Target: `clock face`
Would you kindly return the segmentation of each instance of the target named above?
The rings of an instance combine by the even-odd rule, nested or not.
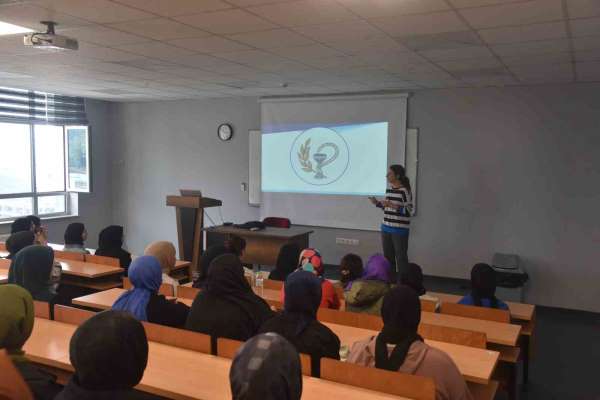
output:
[[[233,130],[230,124],[221,124],[218,129],[218,134],[219,138],[223,141],[227,141],[231,139],[233,134]]]

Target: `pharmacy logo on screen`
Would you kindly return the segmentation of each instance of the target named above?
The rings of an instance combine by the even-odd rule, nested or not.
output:
[[[292,168],[297,176],[306,183],[313,185],[328,185],[340,179],[347,171],[350,159],[350,153],[348,145],[344,138],[337,132],[333,129],[321,127],[311,128],[299,134],[294,141],[290,153],[290,161]]]

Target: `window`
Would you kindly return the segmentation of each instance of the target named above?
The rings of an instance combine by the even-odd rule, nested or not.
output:
[[[0,121],[0,222],[31,214],[42,216],[57,216],[70,214],[71,206],[71,197],[67,192],[90,192],[89,146],[88,126],[49,125],[36,123],[25,124]]]

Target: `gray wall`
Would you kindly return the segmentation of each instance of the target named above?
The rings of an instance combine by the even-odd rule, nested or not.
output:
[[[600,203],[600,144],[599,125],[600,84],[562,86],[435,90],[416,93],[409,101],[409,127],[420,128],[418,214],[414,219],[408,257],[422,265],[427,274],[467,278],[472,265],[478,261],[490,261],[494,252],[519,253],[532,281],[526,295],[527,302],[600,312],[598,293],[600,248],[599,213],[596,206]],[[248,179],[247,130],[260,127],[260,113],[256,99],[228,99],[222,100],[113,104],[113,218],[126,226],[129,247],[138,254],[149,241],[157,239],[176,240],[174,211],[165,207],[164,196],[182,187],[201,188],[206,195],[224,199],[224,220],[243,221],[258,218],[257,209],[247,206],[247,193],[240,192],[239,183]],[[310,242],[321,249],[327,262],[335,262],[349,250],[365,256],[380,250],[378,233],[317,228]],[[215,137],[218,124],[227,121],[234,123],[237,134],[231,143],[222,143]],[[358,247],[335,245],[335,237],[356,238],[361,241]]]
[[[109,110],[110,104],[106,102],[93,100],[86,100],[86,109],[91,128],[91,158],[93,193],[87,194],[79,194],[79,216],[72,218],[63,218],[44,220],[43,224],[48,227],[50,241],[54,243],[63,243],[64,230],[69,223],[76,222],[84,222],[88,231],[88,240],[85,246],[93,248],[97,247],[97,239],[100,230],[109,223],[112,216],[111,207],[111,192],[110,165],[111,151],[110,140],[111,130],[109,126]],[[0,234],[6,234],[10,232],[10,225],[0,225]]]

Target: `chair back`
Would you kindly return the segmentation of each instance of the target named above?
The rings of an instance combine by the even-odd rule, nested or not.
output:
[[[302,374],[306,376],[310,376],[312,375],[311,356],[307,354],[303,353],[300,353],[300,360],[301,364]]]
[[[424,299],[420,299],[421,306],[421,310],[424,312],[436,312],[437,302],[432,300]]]
[[[358,328],[380,331],[383,326],[382,318],[378,316],[363,313],[359,313],[323,308],[319,308],[317,314],[317,319],[322,322],[326,322],[355,327]]]
[[[85,255],[82,253],[73,252],[65,251],[54,250],[54,257],[57,259],[67,260],[78,261],[82,261],[82,263],[85,259]]]
[[[33,301],[34,305],[34,313],[35,317],[39,318],[50,319],[51,314],[50,311],[50,304],[45,302],[35,300]]]
[[[145,329],[148,341],[158,342],[167,345],[186,349],[208,354],[211,354],[211,339],[209,335],[187,330],[151,323],[143,321],[142,323]]]
[[[265,289],[276,290],[281,290],[284,285],[283,281],[274,280],[270,279],[264,279],[263,282],[263,286]]]
[[[510,323],[510,313],[508,310],[504,310],[468,305],[447,302],[443,302],[440,307],[440,313],[445,314],[465,317],[470,318],[506,323]]]
[[[6,245],[5,242],[0,242],[0,251],[7,251]]]
[[[235,355],[238,350],[244,343],[244,342],[226,338],[217,338],[217,355],[224,358],[233,359]]]
[[[201,290],[202,289],[187,286],[183,286],[179,285],[177,293],[179,298],[195,299],[197,295]]]
[[[435,400],[435,385],[432,378],[421,376],[404,374],[397,372],[362,366],[327,358],[321,358],[321,378],[343,384],[354,386],[416,400]]]
[[[286,228],[290,228],[291,224],[291,222],[288,218],[278,217],[267,217],[263,219],[263,223],[267,226],[269,227]]]
[[[478,348],[485,349],[487,344],[487,335],[483,332],[477,332],[458,328],[427,324],[422,322],[419,326],[418,331],[419,335],[426,339]]]
[[[85,262],[88,262],[98,264],[107,265],[115,267],[120,267],[120,262],[118,258],[109,257],[105,256],[93,255],[86,254],[84,258],[85,258]]]
[[[80,325],[88,319],[96,314],[95,312],[77,308],[61,305],[54,305],[54,320],[74,325]]]
[[[2,371],[2,375],[0,378],[0,399],[5,400],[33,400],[34,398],[29,387],[25,382],[21,374],[14,365],[11,359],[7,354],[5,350],[0,350],[0,371]]]
[[[164,283],[159,287],[159,289],[158,293],[165,296],[169,297],[173,297],[174,295],[174,290],[173,285]],[[127,290],[133,289],[133,285],[128,277],[123,277],[123,288]]]

